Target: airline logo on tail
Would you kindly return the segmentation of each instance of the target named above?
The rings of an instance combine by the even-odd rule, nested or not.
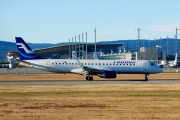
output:
[[[21,37],[16,37],[15,40],[16,38],[16,43],[19,54],[21,60],[25,60],[40,59],[44,59],[41,57],[36,55],[32,50],[25,42]]]
[[[20,48],[24,49],[25,52],[29,54],[32,54],[34,52],[30,50],[22,43],[16,43],[18,47],[19,44],[19,49],[22,49]]]

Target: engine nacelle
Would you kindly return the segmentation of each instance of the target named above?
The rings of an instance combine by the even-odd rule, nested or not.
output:
[[[103,70],[102,75],[101,77],[106,78],[116,78],[117,76],[117,75],[116,71],[104,71]]]

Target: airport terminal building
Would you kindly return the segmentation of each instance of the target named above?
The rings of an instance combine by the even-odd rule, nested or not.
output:
[[[79,59],[93,59],[93,53],[95,50],[95,45],[92,43],[84,44],[80,43],[82,44],[70,44],[57,46],[44,48],[36,49],[33,50],[35,53],[36,54],[44,58],[51,59],[71,59],[72,57],[72,53],[74,50],[76,54]],[[116,53],[120,52],[119,51],[119,48],[124,44],[109,44],[97,43],[96,46],[96,52],[98,56],[103,52],[105,54],[107,54],[113,51]],[[18,57],[18,52],[12,52],[10,51],[6,54],[9,56],[13,56]]]
[[[141,46],[140,51],[136,51],[132,52],[126,50],[126,48],[123,48],[123,44],[121,43],[97,43],[95,48],[95,43],[81,44],[69,44],[45,48],[37,49],[32,50],[38,55],[44,58],[51,59],[72,59],[72,54],[73,50],[78,58],[79,59],[94,59],[93,56],[93,52],[97,51],[96,52],[96,56],[97,55],[99,59],[105,59],[103,60],[112,59],[117,59],[136,60],[156,60],[156,61],[161,59],[162,60],[166,60],[166,54],[161,52],[160,51],[158,47],[142,47]],[[10,56],[14,56],[18,57],[18,53],[16,52],[9,52],[6,54]]]
[[[53,47],[40,49],[35,49],[34,52],[40,56],[45,57],[43,58],[56,59],[71,59],[72,57],[72,52],[74,51],[79,59],[93,59],[93,53],[95,50],[95,45],[91,43],[87,44],[79,44],[73,45],[71,44]],[[96,52],[99,57],[99,53],[102,52],[105,54],[107,54],[113,51],[118,53],[119,52],[119,48],[124,44],[96,44]]]

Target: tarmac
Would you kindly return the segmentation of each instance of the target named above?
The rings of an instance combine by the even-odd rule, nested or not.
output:
[[[83,80],[85,81],[79,80],[69,80],[63,81],[61,80],[62,81],[54,80],[47,80],[41,81],[43,80],[37,81],[38,80],[34,81],[0,81],[0,86],[3,85],[74,85],[91,84],[175,84],[180,83],[180,80],[165,80],[161,79],[163,80],[151,80],[147,81],[139,80],[123,80],[125,81],[119,80],[101,80],[89,81]]]
[[[16,73],[23,74],[52,74],[52,72],[45,71],[32,68],[20,68],[10,69],[4,68],[0,68],[0,74],[18,74]],[[172,68],[170,69],[163,69],[164,73],[178,73],[176,72],[180,73],[180,68]],[[58,72],[57,74],[59,74]]]
[[[157,80],[151,80],[147,81],[141,80],[97,80],[93,81],[79,80],[60,80],[62,81],[54,80],[32,80],[27,81],[20,80],[22,81],[0,81],[0,85],[72,85],[89,84],[173,84],[180,83],[180,79],[172,80],[174,79],[169,80],[165,79],[159,79]],[[18,74],[16,73],[25,74],[50,74],[53,72],[49,72],[35,69],[31,68],[17,68],[12,70],[8,70],[5,68],[1,68],[0,71],[0,75],[3,74]],[[175,73],[180,72],[180,70],[178,69],[169,69],[164,72],[167,73]]]

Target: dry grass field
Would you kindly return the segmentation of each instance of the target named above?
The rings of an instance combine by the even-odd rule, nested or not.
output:
[[[31,119],[36,120],[81,120],[79,119],[92,120],[106,119],[113,120],[119,120],[123,119],[128,120],[132,119],[143,120],[160,119],[164,120],[169,119],[175,120],[176,119],[180,119],[180,84],[124,84],[112,85],[103,84],[99,85],[52,85],[48,86],[44,85],[28,86],[0,86],[0,119],[3,120],[26,120],[24,119],[31,120]]]
[[[170,119],[180,119],[180,84],[114,84],[95,84],[93,85],[27,85],[12,85],[0,86],[0,120],[40,120],[78,120],[82,119],[89,120],[97,120],[101,119],[116,120],[120,120],[122,119],[127,120],[136,119],[140,120],[163,119],[161,120]],[[13,81],[26,80],[84,80],[85,76],[70,74],[22,74],[18,75],[14,74],[0,74],[0,81],[13,80]],[[180,73],[162,73],[160,74],[156,74],[148,76],[150,80],[161,79],[180,79]],[[144,80],[144,75],[121,74],[114,80]],[[104,78],[94,77],[95,80],[105,80]]]

